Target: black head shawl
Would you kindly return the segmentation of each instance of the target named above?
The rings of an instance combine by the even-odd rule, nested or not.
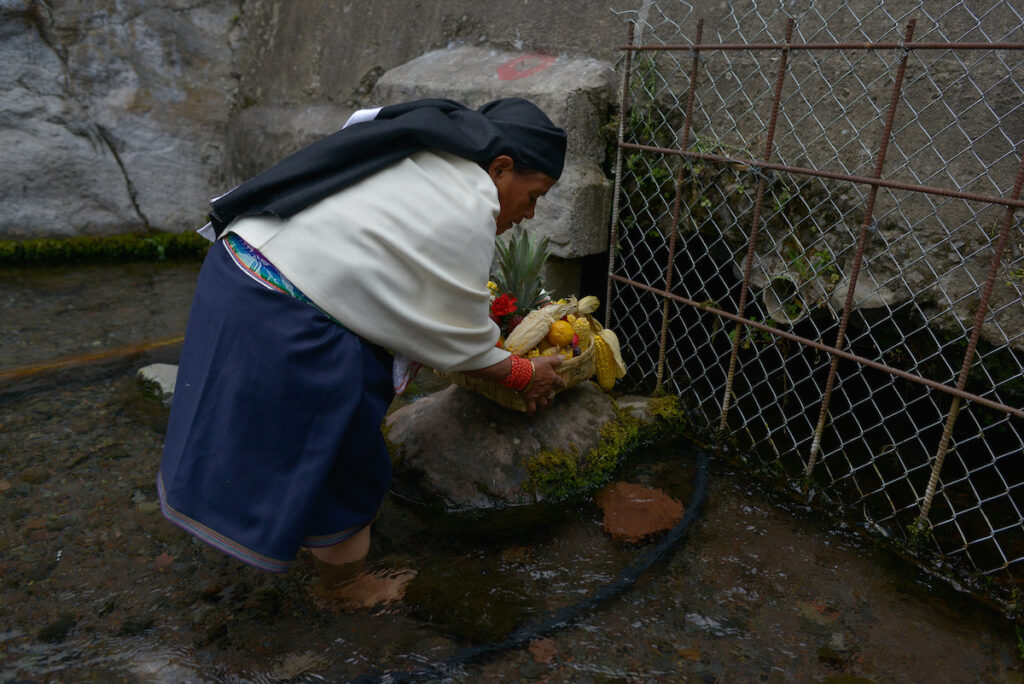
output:
[[[498,155],[508,155],[521,167],[537,170],[557,179],[562,172],[566,148],[566,132],[558,127],[534,104],[518,97],[492,101],[475,111],[449,99],[427,99],[384,107],[373,120],[351,125],[296,152],[211,203],[210,221],[218,238],[233,220],[242,216],[267,215],[287,218],[320,200],[422,149],[433,147],[487,166]]]

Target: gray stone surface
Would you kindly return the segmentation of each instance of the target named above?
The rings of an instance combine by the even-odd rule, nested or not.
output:
[[[201,225],[212,185],[221,185],[224,131],[237,82],[231,46],[238,4],[230,0],[91,2],[55,0],[48,2],[11,1],[0,4],[0,143],[4,158],[0,182],[6,208],[0,220],[0,238],[115,233],[153,228],[180,230]]]
[[[137,380],[142,388],[160,399],[165,407],[170,407],[173,397],[178,369],[177,365],[159,363],[149,365],[142,368],[136,373]]]
[[[613,64],[601,60],[563,56],[547,58],[524,53],[472,47],[457,47],[430,52],[384,73],[373,88],[373,100],[385,103],[428,97],[451,97],[474,108],[499,97],[524,96],[542,108],[554,122],[567,130],[569,142],[565,170],[561,179],[538,205],[537,215],[531,223],[532,229],[550,239],[550,251],[554,256],[569,259],[606,251],[611,184],[600,169],[606,150],[600,132],[615,101],[615,82]]]
[[[598,444],[600,427],[615,417],[613,401],[592,383],[586,382],[558,395],[552,408],[530,417],[508,409],[455,385],[395,411],[387,420],[388,440],[391,446],[396,487],[427,503],[438,504],[448,512],[461,512],[470,509],[492,509],[538,502],[538,498],[526,491],[527,474],[522,464],[524,459],[546,450],[575,448],[579,453],[586,453]]]

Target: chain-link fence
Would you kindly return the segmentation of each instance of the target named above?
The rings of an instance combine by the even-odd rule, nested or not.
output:
[[[606,322],[622,333],[631,362],[627,382],[642,390],[672,392],[685,398],[715,442],[824,509],[884,535],[932,569],[997,599],[1011,612],[1024,604],[1024,323],[1024,199],[1024,8],[1006,0],[979,0],[936,11],[925,3],[823,3],[734,4],[706,21],[687,3],[658,0],[624,15],[631,27],[621,60],[622,96]]]

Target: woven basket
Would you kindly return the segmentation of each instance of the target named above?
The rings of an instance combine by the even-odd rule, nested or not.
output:
[[[525,402],[519,393],[503,386],[499,383],[468,376],[459,372],[434,371],[440,376],[460,386],[483,396],[507,408],[523,412],[527,410]],[[594,376],[596,372],[594,357],[594,346],[592,345],[579,355],[564,361],[555,370],[566,382],[566,390]]]

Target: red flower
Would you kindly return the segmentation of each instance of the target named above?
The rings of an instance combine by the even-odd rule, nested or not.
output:
[[[498,316],[502,316],[516,312],[516,298],[506,293],[496,298],[491,304],[491,313]]]

